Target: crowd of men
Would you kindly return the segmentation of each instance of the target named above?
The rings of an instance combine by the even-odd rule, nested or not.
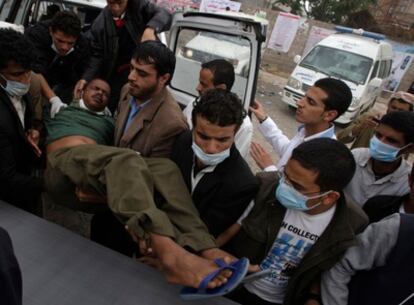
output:
[[[0,199],[32,213],[39,213],[42,192],[55,203],[94,214],[91,223],[91,239],[115,250],[159,268],[170,282],[195,288],[192,294],[218,295],[215,291],[233,281],[237,273],[234,266],[238,258],[249,258],[249,273],[269,270],[266,274],[231,291],[227,297],[242,304],[307,304],[401,304],[414,296],[412,281],[414,272],[413,256],[414,212],[414,169],[408,160],[414,149],[414,95],[400,91],[391,97],[386,114],[380,116],[367,114],[336,134],[333,122],[347,110],[352,100],[351,90],[343,81],[331,78],[319,79],[298,102],[295,118],[301,125],[293,138],[289,139],[277,125],[278,118],[270,118],[259,101],[251,104],[250,111],[259,123],[259,130],[280,158],[274,165],[269,153],[259,144],[252,141],[253,126],[238,96],[231,91],[235,78],[234,65],[220,58],[203,64],[197,77],[199,97],[182,110],[168,90],[175,68],[175,54],[157,39],[157,33],[168,30],[172,16],[165,10],[145,0],[107,0],[107,5],[86,33],[82,33],[80,19],[71,12],[62,11],[30,27],[22,34],[10,29],[0,29]],[[21,304],[21,276],[7,232],[0,230],[0,283],[1,304]],[[249,153],[262,171],[254,175],[245,159]],[[351,150],[343,143],[352,143]]]

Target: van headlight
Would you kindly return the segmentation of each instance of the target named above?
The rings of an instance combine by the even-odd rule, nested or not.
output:
[[[350,107],[357,107],[359,105],[360,99],[355,97],[353,97],[352,100]]]
[[[192,58],[194,54],[193,55],[193,50],[189,48],[185,47],[182,47],[181,50],[182,55],[187,58]]]
[[[297,90],[299,90],[303,87],[302,86],[301,82],[297,79],[293,77],[291,77],[288,79],[287,86],[288,86],[293,88]]]

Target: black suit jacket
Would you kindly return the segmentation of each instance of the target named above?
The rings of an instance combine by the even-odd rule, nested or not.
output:
[[[238,220],[241,215],[249,203],[255,196],[259,186],[258,181],[253,174],[245,160],[241,156],[234,144],[230,151],[230,156],[221,163],[217,165],[214,171],[210,173],[206,173],[198,183],[192,194],[193,201],[199,212],[202,220],[204,221],[212,235],[217,236]],[[188,188],[191,193],[191,174],[194,158],[194,154],[191,147],[192,143],[192,134],[190,130],[180,135],[176,141],[173,148],[171,158],[178,166],[181,171]]]
[[[30,176],[36,157],[26,139],[26,132],[31,126],[33,116],[30,102],[26,98],[25,125],[24,129],[16,111],[9,97],[4,90],[0,87],[0,199],[8,202],[12,204],[31,211],[42,189],[42,179]]]

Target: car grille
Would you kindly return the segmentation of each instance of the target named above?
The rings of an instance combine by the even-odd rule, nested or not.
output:
[[[302,83],[302,88],[303,92],[307,92],[308,90],[311,86],[304,83]]]
[[[288,89],[288,88],[285,87],[285,90],[290,94],[292,98],[295,102],[295,103],[302,98],[303,98],[304,95],[300,94]]]

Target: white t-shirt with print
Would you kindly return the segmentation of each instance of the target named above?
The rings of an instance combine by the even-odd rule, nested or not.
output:
[[[329,210],[317,215],[310,215],[299,210],[287,209],[280,229],[271,249],[265,259],[261,262],[260,267],[263,270],[271,268],[271,274],[265,278],[246,284],[245,288],[250,292],[269,302],[278,303],[283,303],[285,292],[291,275],[298,266],[305,255],[318,239],[330,222],[336,209],[336,204]]]

